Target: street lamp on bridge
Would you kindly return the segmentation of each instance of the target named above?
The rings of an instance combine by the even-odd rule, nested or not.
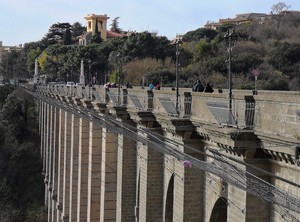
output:
[[[179,71],[180,63],[179,61],[180,49],[182,42],[180,39],[176,39],[175,46],[176,44],[176,110],[178,115],[179,111]]]
[[[88,62],[89,70],[88,83],[89,87],[90,86],[91,80],[91,70],[92,62],[89,58]]]
[[[118,94],[117,101],[119,107],[120,105],[120,76],[122,71],[121,56],[119,52],[116,56],[117,60],[118,68],[118,73],[117,77],[118,87]]]
[[[229,97],[229,110],[231,114],[232,112],[232,77],[231,66],[231,62],[233,46],[235,42],[236,41],[238,36],[233,31],[229,31],[224,35],[224,39],[226,40],[227,49],[228,53],[228,61],[227,59],[228,65],[228,79]]]

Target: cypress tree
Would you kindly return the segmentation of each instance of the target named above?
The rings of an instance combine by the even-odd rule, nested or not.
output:
[[[98,21],[96,18],[95,31],[95,32],[93,36],[92,35],[91,43],[95,43],[100,44],[102,41],[101,34],[98,29]]]
[[[72,35],[70,30],[71,29],[67,27],[64,33],[63,38],[63,44],[66,45],[71,45],[72,43]]]

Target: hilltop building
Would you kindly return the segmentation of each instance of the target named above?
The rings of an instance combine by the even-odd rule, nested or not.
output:
[[[4,46],[2,41],[0,41],[0,63],[2,60],[2,56],[3,58],[4,54],[11,52],[13,50],[21,50],[22,48],[22,43],[21,45],[11,46]]]
[[[93,35],[95,34],[96,20],[97,22],[98,31],[101,35],[101,37],[105,42],[107,39],[121,37],[125,35],[126,34],[120,33],[119,33],[107,30],[107,22],[110,17],[107,16],[107,14],[102,15],[88,14],[85,18],[87,26],[86,24],[86,28],[87,27],[86,33],[79,37],[79,44],[82,45],[86,45],[90,43]]]
[[[22,48],[22,44],[14,46],[4,46],[1,40],[0,42],[0,62],[1,64],[4,55],[11,52],[11,51],[16,50],[21,50]],[[3,78],[3,73],[0,73],[0,81],[1,81],[5,80]]]
[[[242,14],[237,14],[235,18],[219,19],[219,22],[212,22],[208,21],[204,26],[206,28],[212,29],[216,30],[219,27],[225,24],[235,24],[237,25],[253,21],[254,20],[264,20],[268,15],[264,13],[246,13]]]

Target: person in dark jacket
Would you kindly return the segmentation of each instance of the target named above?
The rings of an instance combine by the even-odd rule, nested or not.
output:
[[[194,83],[193,90],[195,92],[203,92],[204,91],[204,87],[200,80],[199,79]]]
[[[205,92],[211,93],[214,92],[213,88],[211,87],[209,83],[208,82],[205,88]]]

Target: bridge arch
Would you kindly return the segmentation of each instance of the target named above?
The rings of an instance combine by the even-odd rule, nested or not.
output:
[[[139,212],[140,196],[140,177],[141,177],[140,173],[141,171],[139,167],[137,172],[136,191],[136,198],[135,213],[134,211],[135,215],[136,221],[139,221]]]
[[[173,220],[173,212],[174,188],[174,173],[170,178],[167,191],[167,194],[165,206],[165,222],[172,222]]]
[[[226,222],[227,220],[227,199],[223,197],[220,197],[216,202],[213,208],[210,218],[209,222]]]

